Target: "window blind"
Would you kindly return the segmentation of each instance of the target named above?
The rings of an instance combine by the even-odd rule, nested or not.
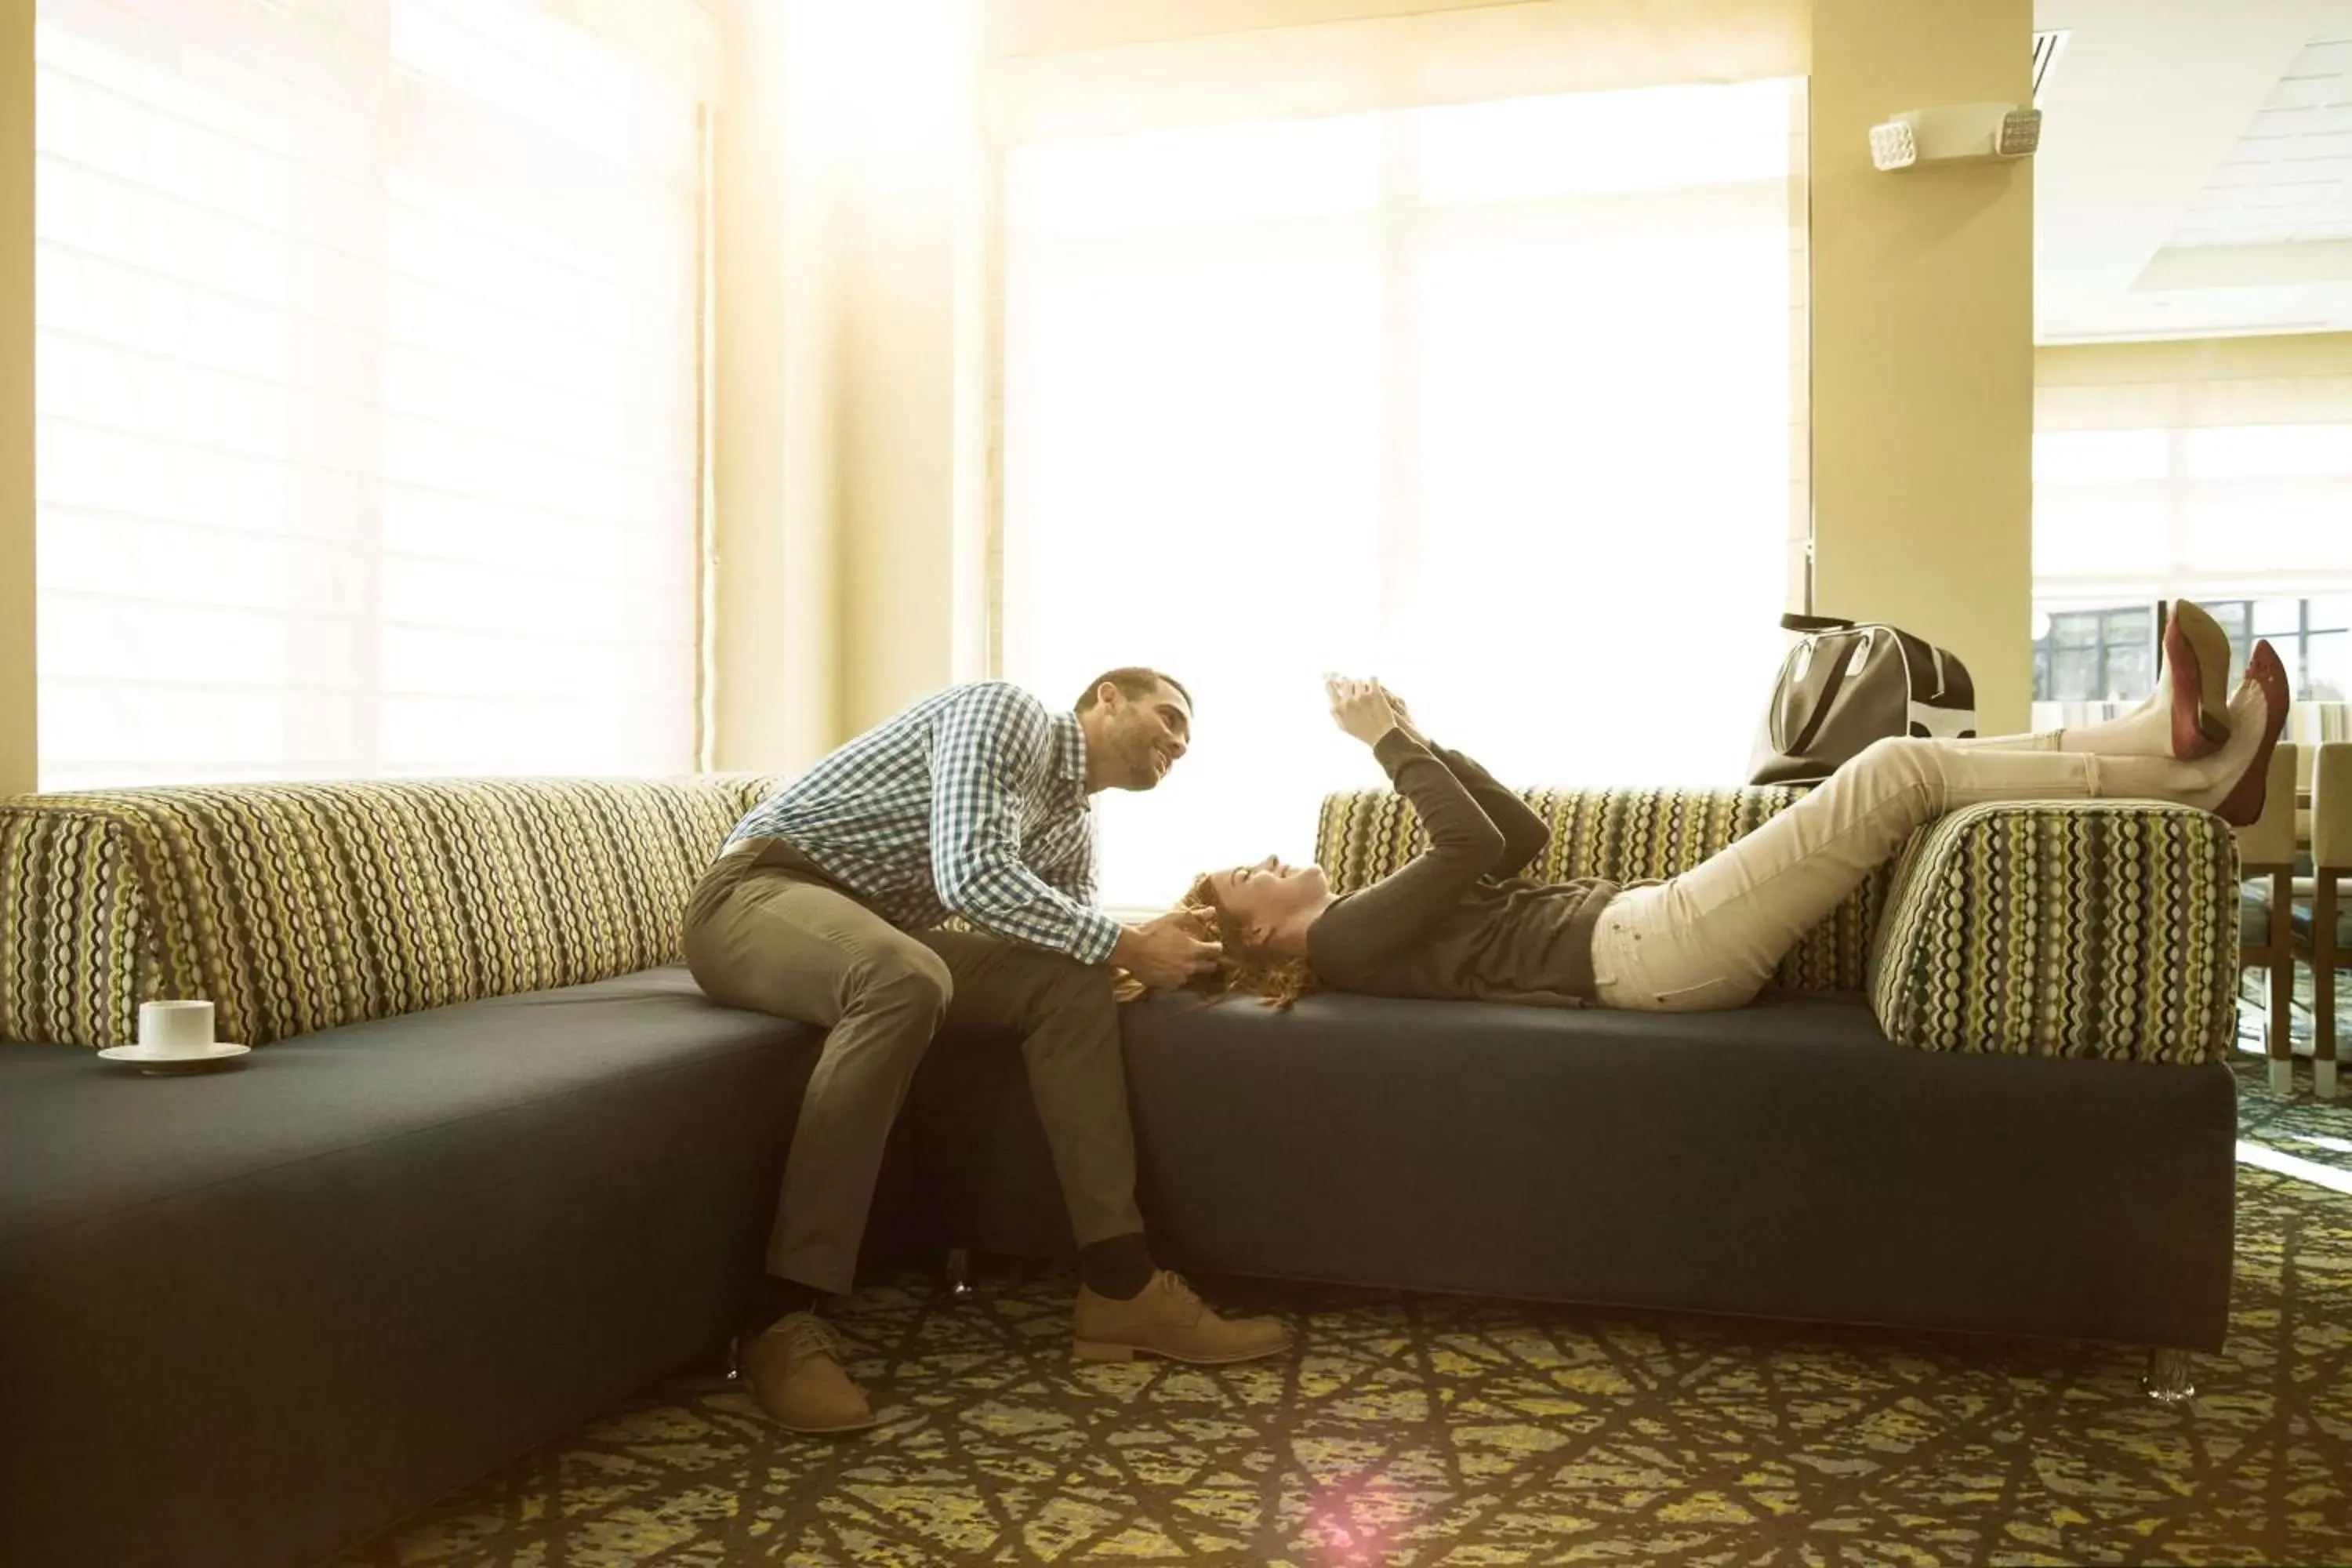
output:
[[[2287,660],[2299,701],[2297,734],[2341,731],[2340,707],[2352,689],[2352,333],[2053,347],[2036,351],[2034,565],[2037,653],[2037,722],[2078,722],[2145,696],[2155,681],[2154,603],[2184,595],[2213,606],[2242,658],[2255,637],[2271,638]]]
[[[2035,575],[2038,599],[2055,604],[2137,596],[2352,589],[2352,333],[2307,337],[2042,349],[2036,355]]]
[[[701,162],[697,101],[677,69],[642,65],[530,0],[40,0],[37,20],[37,392],[41,776],[44,788],[213,779],[473,773],[686,771],[695,764]]]

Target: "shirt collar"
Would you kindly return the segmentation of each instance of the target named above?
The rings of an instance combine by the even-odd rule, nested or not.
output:
[[[1052,715],[1049,721],[1055,743],[1054,773],[1067,784],[1072,799],[1082,806],[1088,805],[1086,784],[1087,753],[1084,731],[1076,713],[1065,711]]]

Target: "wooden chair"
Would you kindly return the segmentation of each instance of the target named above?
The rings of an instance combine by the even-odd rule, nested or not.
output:
[[[2293,1092],[2292,1019],[2295,943],[2293,918],[2293,883],[2297,847],[2297,747],[2283,741],[2272,757],[2263,812],[2255,823],[2236,832],[2243,878],[2267,883],[2268,901],[2265,936],[2258,942],[2242,940],[2241,967],[2263,966],[2269,978],[2265,1037],[2272,1090],[2282,1098]]]
[[[2337,1076],[2337,1022],[2336,1015],[2336,973],[2339,964],[2352,963],[2352,947],[2342,942],[2338,881],[2352,877],[2352,742],[2336,742],[2320,744],[2313,768],[2308,839],[2313,862],[2307,939],[2300,944],[2314,973],[2314,1070],[2315,1093],[2324,1100],[2336,1098]]]

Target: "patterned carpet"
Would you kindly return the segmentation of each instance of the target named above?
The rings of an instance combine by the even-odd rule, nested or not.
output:
[[[763,1422],[742,1390],[713,1374],[678,1380],[423,1515],[346,1563],[470,1568],[1081,1563],[1357,1565],[1548,1563],[1903,1564],[2352,1562],[2352,1102],[2318,1105],[2301,1067],[2296,1100],[2273,1100],[2255,1058],[2242,1061],[2242,1123],[2257,1164],[2242,1162],[2234,1318],[2226,1352],[2197,1359],[2200,1395],[2189,1410],[2166,1410],[2141,1397],[2139,1353],[2110,1347],[1933,1337],[1358,1291],[1222,1286],[1215,1298],[1292,1316],[1303,1343],[1294,1361],[1219,1371],[1074,1363],[1066,1351],[1068,1279],[1000,1269],[983,1273],[979,1299],[958,1303],[917,1276],[866,1290],[839,1320],[887,1425],[862,1441],[797,1441]]]

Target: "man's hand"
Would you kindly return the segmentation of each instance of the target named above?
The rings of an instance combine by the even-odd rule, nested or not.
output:
[[[1376,744],[1388,731],[1400,726],[1398,717],[1391,702],[1376,681],[1326,676],[1326,686],[1333,718],[1342,731],[1369,746]]]
[[[1171,912],[1142,924],[1125,927],[1109,962],[1127,970],[1150,987],[1173,989],[1214,968],[1223,952],[1220,943],[1199,941],[1184,927],[1179,916]]]

